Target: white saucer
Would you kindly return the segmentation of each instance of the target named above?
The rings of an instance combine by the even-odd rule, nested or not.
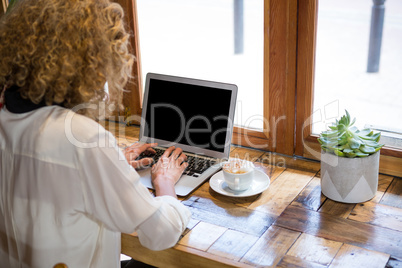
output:
[[[254,170],[254,179],[249,189],[242,191],[235,191],[230,189],[226,183],[223,176],[223,171],[221,171],[212,176],[209,182],[211,187],[214,191],[223,195],[234,197],[247,197],[255,195],[260,193],[264,191],[268,188],[270,184],[270,180],[268,176],[264,173],[258,170]]]

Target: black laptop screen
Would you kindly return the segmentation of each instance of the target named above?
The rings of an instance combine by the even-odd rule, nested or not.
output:
[[[149,82],[148,99],[146,110],[144,135],[152,138],[201,148],[220,152],[224,152],[226,137],[228,134],[228,127],[232,127],[232,122],[228,122],[229,118],[229,111],[232,94],[231,90],[168,81],[153,79],[151,78]]]

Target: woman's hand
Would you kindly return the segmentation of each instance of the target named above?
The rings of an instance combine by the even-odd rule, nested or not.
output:
[[[142,144],[140,143],[134,143],[134,144],[124,149],[124,154],[129,164],[133,166],[136,169],[147,166],[151,165],[153,163],[153,159],[149,157],[138,160],[136,160],[140,155],[140,154],[144,153],[146,155],[150,155],[155,154],[155,150],[151,148],[157,146],[157,143]]]
[[[168,195],[176,197],[174,186],[181,176],[183,172],[188,165],[186,161],[187,157],[182,151],[182,149],[178,148],[176,149],[172,146],[167,149],[156,164],[153,165],[151,172],[152,182],[154,186],[156,196],[164,195]]]

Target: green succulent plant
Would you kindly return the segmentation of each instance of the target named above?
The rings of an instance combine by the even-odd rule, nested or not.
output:
[[[381,133],[379,132],[375,133],[370,129],[364,129],[360,131],[354,124],[356,119],[351,120],[350,114],[346,110],[346,115],[343,115],[340,120],[336,120],[332,126],[329,126],[329,130],[323,131],[318,139],[323,150],[327,152],[333,153],[338,156],[345,157],[366,157],[380,150],[384,144],[379,144]]]

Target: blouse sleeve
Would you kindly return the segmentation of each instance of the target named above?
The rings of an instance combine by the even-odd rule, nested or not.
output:
[[[189,222],[191,215],[188,209],[176,199],[169,196],[153,197],[145,186],[140,183],[139,175],[127,162],[118,146],[105,146],[95,146],[91,148],[79,148],[77,160],[81,163],[77,163],[81,168],[81,181],[86,213],[97,220],[103,223],[111,230],[126,233],[137,231],[140,241],[145,246],[154,250],[161,250],[172,246],[176,243]],[[109,132],[103,131],[96,139],[106,139],[111,144],[117,144],[114,138]]]

